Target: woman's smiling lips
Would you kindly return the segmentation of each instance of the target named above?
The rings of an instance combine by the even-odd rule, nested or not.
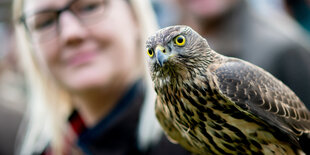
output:
[[[93,61],[98,54],[96,54],[98,53],[92,50],[87,50],[85,51],[76,51],[76,53],[75,53],[66,60],[66,61],[69,66],[76,67],[84,65],[89,63]]]

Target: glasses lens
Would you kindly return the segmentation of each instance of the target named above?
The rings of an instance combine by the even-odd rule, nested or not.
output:
[[[74,13],[78,18],[84,22],[91,22],[98,21],[98,18],[102,16],[105,8],[105,4],[104,0],[78,0],[77,2],[73,4],[72,8],[71,8]]]
[[[67,7],[65,7],[57,12],[58,11],[47,11],[34,14],[35,15],[27,16],[25,19],[26,24],[31,34],[34,38],[36,40],[40,41],[49,40],[58,35],[58,19],[62,12],[67,10],[68,9],[84,24],[90,24],[101,20],[97,18],[101,18],[104,12],[105,6],[107,4],[106,0],[76,0]]]
[[[43,13],[38,13],[28,17],[25,20],[27,26],[32,35],[37,39],[40,40],[48,39],[56,35],[57,25],[57,13],[53,12],[41,12]]]

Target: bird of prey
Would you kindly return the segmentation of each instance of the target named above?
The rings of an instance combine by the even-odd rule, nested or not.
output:
[[[302,102],[290,88],[261,68],[250,63],[237,58],[227,57],[216,52],[210,48],[206,40],[189,27],[180,25],[168,27],[160,30],[148,39],[146,43],[149,67],[151,76],[157,96],[155,109],[157,118],[163,128],[169,139],[178,143],[185,148],[195,154],[300,154],[309,153],[310,141],[310,113]]]

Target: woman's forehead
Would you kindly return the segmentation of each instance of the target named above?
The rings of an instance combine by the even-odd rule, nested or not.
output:
[[[42,10],[54,8],[60,8],[66,5],[70,0],[24,0],[24,12],[31,13],[38,12],[36,11]]]

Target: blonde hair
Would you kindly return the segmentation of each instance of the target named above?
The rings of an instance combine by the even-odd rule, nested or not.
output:
[[[23,0],[14,0],[13,5],[13,19],[15,23],[15,30],[17,42],[19,60],[23,68],[28,85],[29,99],[25,120],[21,126],[20,132],[22,136],[22,142],[17,153],[22,154],[31,154],[35,152],[39,152],[43,150],[50,141],[54,154],[61,154],[63,143],[62,135],[67,123],[67,118],[72,109],[71,99],[69,93],[59,87],[50,77],[43,73],[38,64],[38,59],[37,59],[31,43],[29,35],[26,30],[24,25],[19,22],[19,18],[23,15]],[[147,87],[147,91],[141,114],[138,130],[138,141],[140,149],[145,150],[149,146],[157,141],[161,131],[159,126],[155,118],[154,105],[155,97],[155,93],[152,88],[149,74],[145,71],[145,76]],[[129,2],[141,30],[141,38],[140,49],[144,49],[144,43],[147,37],[157,29],[157,25],[155,20],[155,16],[153,12],[149,1],[143,0],[131,0]],[[146,60],[145,63],[144,68],[146,65]]]

